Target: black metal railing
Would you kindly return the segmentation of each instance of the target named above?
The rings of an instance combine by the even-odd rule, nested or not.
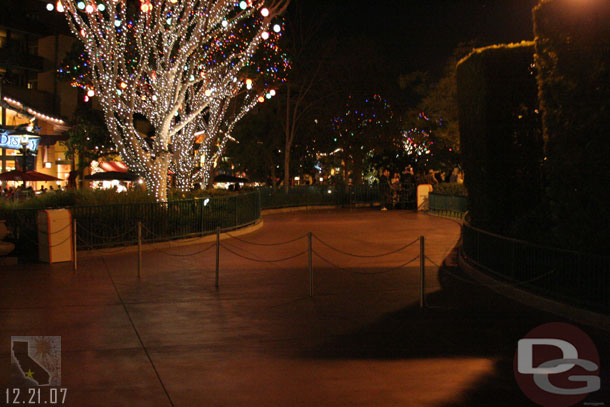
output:
[[[96,248],[137,243],[137,227],[139,221],[142,225],[142,242],[152,242],[202,236],[214,233],[218,227],[224,231],[242,227],[256,222],[261,216],[260,196],[255,192],[238,195],[156,203],[143,203],[80,207],[71,208],[72,214],[78,225],[78,241],[85,248]]]
[[[268,209],[307,206],[313,206],[330,205],[344,207],[351,206],[356,204],[377,203],[380,199],[380,195],[378,186],[361,185],[351,186],[337,186],[316,185],[312,186],[302,186],[290,187],[287,192],[281,187],[274,189],[266,187],[257,189],[261,195],[262,209]]]
[[[231,196],[203,198],[162,203],[138,203],[86,206],[77,206],[69,208],[77,225],[77,243],[79,249],[93,249],[135,244],[138,240],[138,223],[142,224],[142,242],[153,242],[202,236],[214,233],[217,228],[226,231],[252,224],[260,219],[262,209],[322,205],[347,206],[362,203],[374,203],[379,201],[379,191],[377,187],[369,186],[344,187],[322,186],[292,187],[288,192],[264,188]],[[38,243],[36,219],[38,209],[12,209],[0,213],[0,217],[7,219],[7,225],[14,233],[19,255],[23,257],[36,258]]]
[[[472,226],[465,221],[462,228],[462,253],[467,260],[489,274],[507,282],[554,299],[606,313],[610,313],[610,257],[600,256],[553,248],[499,235]]]
[[[77,241],[79,249],[91,249],[133,244],[137,243],[138,235],[137,225],[140,221],[142,225],[142,241],[147,242],[163,241],[214,234],[217,228],[226,231],[252,224],[259,220],[261,215],[260,195],[256,191],[232,196],[207,198],[159,203],[139,203],[87,206],[78,206],[69,208],[77,225]],[[18,254],[24,257],[35,257],[37,250],[37,231],[36,218],[38,209],[18,209],[2,215],[7,219],[7,225],[14,233],[18,249]]]
[[[467,197],[465,196],[430,193],[429,196],[429,210],[440,215],[456,217],[462,218],[467,211],[468,204]]]

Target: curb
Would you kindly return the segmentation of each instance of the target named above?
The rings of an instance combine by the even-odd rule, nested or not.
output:
[[[461,269],[469,276],[489,289],[503,296],[535,309],[547,311],[558,316],[566,318],[578,323],[590,326],[594,328],[610,332],[610,316],[591,311],[573,306],[535,294],[529,291],[521,289],[492,277],[481,271],[467,260],[460,249],[458,259],[458,263]]]
[[[216,241],[216,234],[214,233],[200,237],[181,239],[167,241],[142,244],[142,252],[154,250],[181,247],[195,245],[205,243],[211,243]],[[78,258],[87,258],[92,256],[109,254],[107,250],[117,250],[117,253],[133,253],[138,251],[138,245],[131,245],[118,248],[116,247],[104,249],[82,250],[78,250]],[[230,238],[229,233],[233,236],[239,236],[251,233],[261,228],[264,224],[262,217],[253,224],[241,228],[225,231],[220,233],[220,240],[224,240]]]
[[[239,236],[251,233],[259,229],[264,225],[263,216],[264,215],[302,211],[330,209],[334,209],[339,208],[335,205],[330,205],[326,206],[304,206],[261,210],[261,218],[251,225],[226,231],[220,233],[220,240],[230,238],[226,233],[229,233],[234,236]],[[142,252],[154,250],[180,247],[215,242],[217,234],[213,233],[200,237],[179,239],[160,242],[146,243],[142,243]],[[134,253],[138,251],[137,245],[87,250],[78,250],[78,258],[88,258],[92,256],[110,254],[107,252],[117,250],[117,253]],[[352,207],[358,208],[375,206],[375,204],[367,204],[356,204]]]
[[[285,213],[301,211],[325,210],[330,209],[342,209],[359,208],[363,208],[374,207],[379,206],[379,203],[359,203],[345,208],[335,205],[314,205],[310,206],[308,205],[291,207],[263,209],[261,212],[262,215],[267,215]]]

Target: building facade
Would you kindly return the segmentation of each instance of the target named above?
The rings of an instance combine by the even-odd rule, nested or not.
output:
[[[36,2],[26,5],[36,12],[10,20],[5,13],[0,20],[0,171],[5,172],[17,169],[35,170],[59,178],[58,184],[66,186],[69,175],[75,164],[66,157],[61,141],[67,138],[64,134],[68,129],[79,105],[83,99],[82,92],[57,78],[56,70],[62,60],[72,47],[75,40],[53,26],[52,16],[44,9],[45,3]],[[0,11],[4,7],[18,7],[14,1],[3,2]],[[36,187],[43,186],[49,187],[53,183],[37,183]],[[24,145],[27,150],[24,158]]]

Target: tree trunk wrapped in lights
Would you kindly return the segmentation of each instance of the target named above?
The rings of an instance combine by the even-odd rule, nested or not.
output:
[[[237,94],[227,95],[224,99],[212,104],[198,118],[183,129],[177,138],[182,138],[182,142],[174,144],[174,156],[170,168],[176,175],[176,183],[179,190],[186,191],[191,190],[194,184],[198,183],[204,187],[208,185],[210,179],[210,175],[218,161],[224,153],[227,143],[234,140],[231,134],[236,123],[260,101],[260,96],[252,92],[241,92]],[[199,147],[195,148],[196,143]]]
[[[202,127],[205,132],[208,126],[201,117],[205,111],[218,112],[227,100],[237,96],[246,85],[243,75],[258,49],[270,36],[269,29],[273,18],[284,11],[290,0],[271,0],[266,7],[263,1],[252,0],[236,3],[232,0],[141,0],[138,9],[135,2],[123,0],[109,0],[92,3],[76,0],[62,0],[57,11],[64,12],[73,33],[83,44],[89,59],[90,81],[89,96],[98,96],[110,134],[122,158],[132,171],[144,177],[150,190],[159,201],[167,201],[167,174],[173,157],[174,167],[181,168],[175,163],[188,155],[193,160],[183,163],[188,167],[197,156],[193,151],[196,131]],[[149,140],[135,130],[134,114],[142,115],[154,127],[154,136]],[[236,107],[235,117],[243,116],[254,104],[248,102]],[[226,131],[220,134],[217,153],[221,153],[226,142],[222,135],[231,131],[230,120]],[[248,100],[256,100],[261,97],[251,93]],[[249,37],[245,38],[243,27],[247,25]]]

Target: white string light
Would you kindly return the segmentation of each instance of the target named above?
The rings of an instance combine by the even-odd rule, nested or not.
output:
[[[46,115],[28,107],[26,108],[23,104],[16,100],[12,99],[8,97],[3,97],[3,100],[10,105],[26,111],[37,118],[57,124],[64,125],[65,123],[63,120]]]

